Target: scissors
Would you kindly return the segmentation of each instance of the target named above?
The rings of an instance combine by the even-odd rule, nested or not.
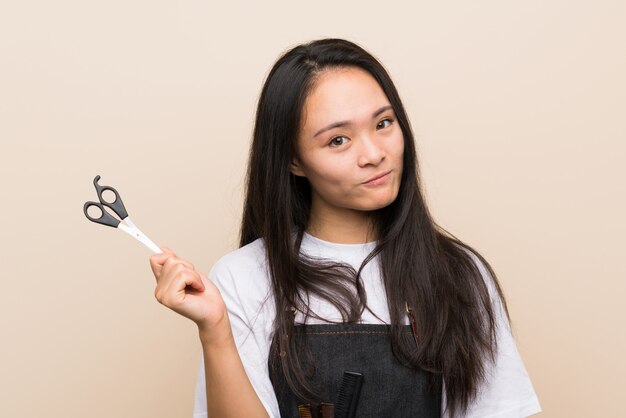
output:
[[[90,221],[111,227],[118,228],[127,233],[135,238],[155,253],[162,253],[162,250],[155,244],[144,234],[139,229],[130,219],[118,192],[113,187],[107,186],[102,186],[97,183],[102,176],[98,175],[94,179],[94,185],[98,194],[99,202],[86,201],[83,208],[85,215]],[[101,213],[100,217],[96,218],[89,216],[88,209],[93,206],[98,207]],[[115,200],[112,202],[107,202],[104,198],[102,193],[108,190],[112,191],[115,195]],[[112,210],[121,220],[116,219],[105,210],[105,206]]]

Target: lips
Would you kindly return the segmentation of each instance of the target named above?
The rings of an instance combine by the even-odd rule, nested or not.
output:
[[[378,179],[379,180],[384,180],[384,178],[392,171],[388,171],[386,172],[380,173],[372,177],[364,182],[362,183],[365,184],[376,183]]]

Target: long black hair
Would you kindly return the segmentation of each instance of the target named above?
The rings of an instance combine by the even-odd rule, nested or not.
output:
[[[495,360],[496,349],[496,311],[487,284],[472,255],[485,266],[508,319],[508,310],[494,271],[480,254],[435,223],[428,210],[422,193],[413,134],[404,108],[391,78],[377,59],[353,42],[333,38],[316,40],[293,47],[281,55],[267,76],[259,98],[246,178],[246,191],[240,241],[241,247],[261,237],[264,241],[277,314],[274,325],[279,344],[272,344],[272,354],[279,358],[287,382],[294,393],[302,399],[312,399],[317,390],[308,384],[293,334],[294,324],[291,309],[295,308],[310,316],[304,295],[313,294],[328,300],[341,312],[344,322],[357,322],[366,305],[366,296],[361,286],[360,271],[375,256],[379,257],[389,307],[393,352],[410,367],[424,370],[444,380],[448,409],[453,413],[466,410],[486,375],[486,362]],[[299,248],[309,220],[311,205],[311,187],[306,178],[290,173],[289,165],[295,154],[304,102],[323,71],[341,67],[357,67],[366,71],[378,82],[391,104],[404,137],[403,169],[399,193],[393,203],[372,213],[378,242],[358,271],[347,265],[316,261],[300,254]],[[419,338],[419,345],[403,331],[407,305],[413,311]]]

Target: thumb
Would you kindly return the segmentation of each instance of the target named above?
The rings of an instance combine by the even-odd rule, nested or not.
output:
[[[171,249],[168,247],[162,246],[164,247],[160,247],[163,252],[167,254],[171,254],[172,255],[177,256],[175,252]]]
[[[191,279],[186,281],[186,285],[190,287],[194,290],[200,292],[204,292],[205,288],[205,286],[203,282],[203,277],[200,273],[196,275]]]

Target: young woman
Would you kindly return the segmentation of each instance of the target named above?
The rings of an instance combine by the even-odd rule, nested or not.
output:
[[[362,381],[354,417],[526,417],[542,410],[511,335],[507,306],[492,268],[481,255],[434,223],[421,191],[414,140],[407,115],[395,87],[382,65],[361,47],[342,39],[324,39],[293,47],[278,59],[265,81],[258,105],[247,176],[247,186],[239,248],[219,259],[206,278],[169,249],[149,259],[157,281],[156,300],[197,323],[203,350],[196,393],[195,417],[266,417],[331,416],[328,405],[344,401],[338,394],[346,372],[356,372],[346,382]]]

